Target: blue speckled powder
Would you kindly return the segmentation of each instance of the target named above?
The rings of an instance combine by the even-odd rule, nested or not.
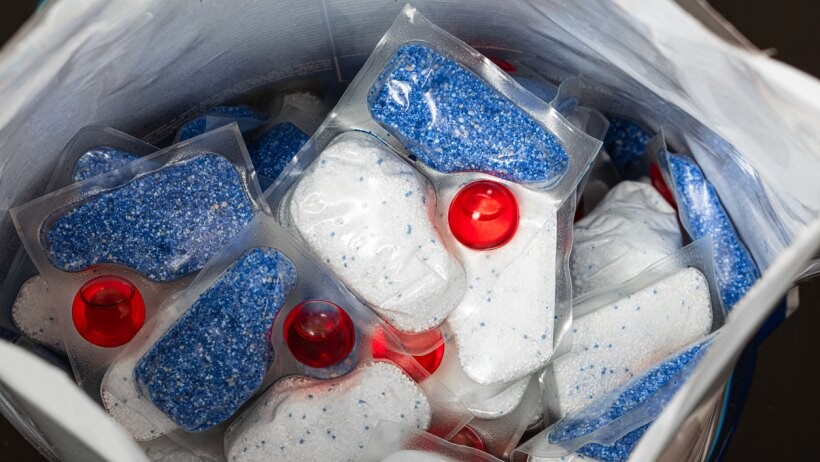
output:
[[[210,257],[251,221],[254,215],[253,207],[234,165],[221,155],[203,154],[140,176],[122,186],[95,196],[56,219],[42,236],[51,264],[63,270],[73,272],[101,263],[118,263],[128,266],[154,281],[170,281],[201,269]]]
[[[709,235],[712,240],[714,267],[722,301],[727,309],[731,309],[745,294],[761,275],[748,250],[740,239],[712,184],[706,180],[698,166],[689,158],[669,153],[667,162],[670,174],[674,181],[675,195],[678,202],[680,219],[694,241]]]
[[[250,156],[256,171],[260,175],[273,179],[277,178],[287,164],[309,139],[307,135],[290,122],[284,122],[274,126],[265,133],[253,141],[248,147]]]
[[[517,182],[553,184],[563,176],[568,167],[568,156],[559,140],[519,108],[469,71],[427,47],[419,44],[409,44],[399,49],[370,91],[369,100],[370,110],[374,119],[400,140],[411,154],[430,167],[444,173],[479,171]]]
[[[235,413],[243,403],[253,395],[261,385],[274,354],[268,342],[268,335],[277,314],[296,283],[297,275],[295,266],[284,254],[273,248],[254,248],[247,251],[222,274],[172,326],[136,364],[134,375],[140,388],[161,411],[187,431],[202,431],[219,424]]]
[[[691,373],[712,342],[704,341],[690,348],[677,356],[654,367],[626,386],[614,400],[609,397],[602,398],[574,416],[568,416],[558,423],[548,436],[550,443],[555,444],[579,438],[599,430],[623,416],[641,406],[650,406],[648,413],[656,416],[672,398]],[[576,451],[582,455],[603,461],[625,461],[649,425],[647,424],[631,431],[611,445],[606,445],[597,443],[584,445]]]
[[[236,121],[230,119],[251,119],[261,124],[268,118],[267,114],[255,111],[247,106],[220,106],[211,108],[205,113],[185,123],[178,131],[176,137],[177,142],[183,141],[205,133],[208,130],[212,130]],[[208,126],[207,118],[211,116],[217,116],[225,118],[216,125]],[[258,124],[251,124],[250,129],[257,128]],[[240,123],[240,129],[244,131],[245,129]]]
[[[653,135],[634,122],[627,119],[609,116],[610,125],[604,139],[604,148],[609,155],[622,178],[626,180],[636,180],[643,176],[649,176],[649,164],[645,156],[646,147]]]
[[[109,146],[100,146],[83,153],[77,160],[73,172],[73,181],[78,182],[105,173],[123,166],[139,157],[135,155]]]

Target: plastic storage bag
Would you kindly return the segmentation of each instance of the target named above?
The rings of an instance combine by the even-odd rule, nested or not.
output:
[[[364,462],[421,462],[425,461],[442,462],[461,461],[490,462],[500,460],[475,448],[455,444],[416,429],[387,421],[382,421],[378,426],[374,434],[370,439],[365,451],[360,460]]]
[[[723,40],[732,34],[715,35],[672,1],[579,3],[559,1],[503,4],[481,0],[467,5],[420,1],[415,4],[430,18],[482,50],[504,48],[539,71],[588,75],[615,100],[637,101],[646,114],[660,115],[666,125],[679,126],[681,138],[721,197],[740,234],[766,275],[735,309],[737,323],[730,322],[731,333],[703,359],[695,377],[651,430],[649,454],[638,447],[635,456],[656,459],[684,420],[715,383],[725,380],[738,352],[816,249],[820,227],[808,227],[820,207],[816,173],[818,169],[818,82],[758,52]],[[402,5],[367,1],[355,2],[357,15],[350,14],[350,2],[286,3],[275,9],[263,2],[218,3],[116,2],[92,0],[80,6],[57,2],[48,5],[5,49],[1,59],[5,77],[0,92],[7,105],[0,127],[3,149],[0,211],[26,201],[42,192],[60,148],[83,124],[106,123],[155,141],[164,135],[153,131],[201,100],[221,105],[232,96],[298,75],[346,79],[353,75]],[[109,455],[115,460],[138,460],[130,452],[112,450],[116,437],[79,439],[92,456]],[[76,440],[60,431],[61,425],[40,425],[67,460],[89,460],[88,454],[76,456]],[[16,247],[9,216],[0,214],[3,248],[3,273]],[[11,381],[4,374],[5,396],[15,400],[27,382]],[[272,46],[276,43],[292,44],[308,30],[315,33],[295,46]],[[20,406],[40,420],[46,409]],[[4,367],[26,368],[24,363],[5,362]],[[232,27],[224,27],[226,18],[231,17]],[[214,87],[227,89],[214,96]],[[117,73],[108,72],[116,61]],[[199,78],[189,79],[194,68]]]

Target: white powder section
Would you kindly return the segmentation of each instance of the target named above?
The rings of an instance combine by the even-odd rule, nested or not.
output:
[[[508,388],[505,389],[495,396],[479,403],[469,404],[465,404],[472,415],[480,419],[498,419],[512,412],[518,405],[521,401],[527,388],[529,381],[529,376],[514,383]]]
[[[356,461],[360,459],[369,440],[380,420],[386,420],[425,430],[431,422],[431,409],[429,401],[420,387],[398,367],[390,363],[376,362],[363,367],[337,381],[320,381],[297,377],[290,377],[278,381],[244,414],[231,425],[225,436],[225,452],[228,462],[258,462],[274,460],[313,461]]]
[[[574,297],[596,289],[617,285],[637,275],[653,263],[679,250],[682,245],[682,238],[675,211],[651,185],[625,180],[614,187],[590,214],[575,224],[570,265]]]
[[[354,292],[395,328],[409,332],[419,332],[435,327],[456,307],[464,292],[464,273],[457,261],[448,253],[431,219],[435,208],[435,197],[430,186],[422,175],[367,134],[350,133],[339,136],[307,169],[293,191],[289,205],[291,223],[310,249]]]
[[[528,458],[529,462],[573,462],[594,461],[594,459],[587,458],[579,454],[573,453],[568,455],[560,457],[553,457],[546,458],[531,456]]]
[[[552,405],[561,417],[584,407],[592,401],[646,370],[664,358],[691,343],[708,335],[712,324],[712,311],[708,284],[703,274],[695,269],[688,267],[642,290],[580,317],[573,323],[572,351],[551,362],[552,375],[558,399]],[[548,368],[544,381],[550,380]]]
[[[460,244],[450,235],[453,249],[463,263],[467,276],[467,289],[463,300],[447,321],[455,336],[462,366],[466,374],[477,383],[486,384],[517,381],[543,367],[551,357],[553,349],[553,330],[555,314],[556,225],[557,211],[554,204],[542,195],[513,184],[505,183],[518,200],[520,218],[518,230],[512,240],[502,247],[486,251],[475,251]],[[462,185],[476,179],[470,179],[439,190],[439,197],[443,205],[439,213],[439,220],[446,223],[445,213],[452,199]]]
[[[31,340],[59,351],[65,351],[61,327],[56,313],[45,281],[39,274],[25,281],[21,287],[12,307],[12,318],[15,325]]]
[[[141,355],[135,354],[122,357],[113,363],[104,377],[101,387],[101,396],[104,408],[118,423],[126,429],[136,441],[147,441],[155,439],[178,428],[176,424],[138,392],[133,376],[133,371]]]
[[[389,456],[383,457],[382,462],[453,462],[457,460],[432,452],[417,450],[401,450],[388,455]]]
[[[478,384],[465,374],[461,366],[456,345],[451,342],[447,342],[440,367],[430,376],[451,392],[458,400],[464,404],[472,415],[481,419],[495,419],[505,416],[514,410],[521,401],[526,390],[529,378],[525,378],[506,387],[502,384],[487,386]]]

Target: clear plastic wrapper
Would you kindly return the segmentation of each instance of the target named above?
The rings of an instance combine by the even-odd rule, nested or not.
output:
[[[194,273],[262,210],[268,211],[237,128],[232,126],[215,130],[130,163],[116,170],[64,188],[15,208],[11,212],[24,246],[48,286],[70,359],[78,381],[92,396],[98,396],[100,381],[111,360],[157,310],[162,302],[189,283]]]
[[[153,439],[178,427],[188,432],[203,432],[227,421],[247,402],[267,385],[284,377],[300,375],[292,380],[322,388],[330,385],[326,380],[349,376],[355,368],[378,361],[373,354],[374,339],[377,335],[381,346],[400,356],[407,356],[405,346],[378,317],[364,306],[268,215],[260,214],[248,228],[218,254],[187,289],[171,300],[147,324],[113,362],[102,383],[103,405],[138,440]],[[421,392],[439,414],[427,414],[427,426],[434,425],[445,434],[468,419],[468,413],[449,392],[432,380],[417,362],[407,359],[398,365],[388,364],[395,370],[389,373]],[[264,401],[286,391],[266,391]],[[334,382],[345,388],[352,378]],[[317,425],[316,420],[308,420],[305,425]],[[413,378],[421,379],[418,386]]]
[[[720,299],[712,268],[711,243],[707,239],[698,241],[648,267],[644,272],[621,285],[588,293],[575,300],[573,308],[572,344],[567,352],[547,365],[540,378],[547,419],[554,420],[581,409],[598,398],[644,371],[654,363],[685,345],[702,338],[722,326],[725,320],[725,310]]]
[[[267,113],[258,111],[247,106],[240,105],[238,106],[219,106],[208,109],[207,111],[185,122],[179,129],[175,137],[174,143],[178,143],[203,134],[214,129],[226,126],[232,123],[236,123],[244,136],[265,125],[269,117]]]
[[[10,267],[10,271],[0,287],[0,327],[5,326],[14,331],[18,330],[31,339],[58,351],[64,351],[63,341],[58,319],[44,280],[38,274],[37,269],[22,246],[17,252]],[[156,148],[124,133],[111,128],[91,126],[80,130],[64,148],[48,184],[46,192],[64,187],[76,181],[81,181],[121,166],[135,159],[156,152]]]
[[[572,253],[570,257],[570,269],[575,297],[594,290],[618,285],[639,274],[653,263],[679,250],[683,244],[680,228],[675,211],[651,185],[632,181],[624,181],[615,186],[590,213],[574,225]]]
[[[366,462],[457,462],[465,461],[478,462],[491,462],[500,460],[487,453],[475,448],[453,443],[412,427],[388,421],[382,421],[378,425],[370,439],[364,452],[359,460]]]
[[[583,408],[569,414],[516,449],[517,453],[527,454],[535,461],[565,460],[574,458],[613,462],[627,461],[632,450],[651,424],[691,374],[719,331],[713,334],[688,345],[653,365],[644,372],[596,399]]]
[[[480,438],[484,451],[504,460],[509,460],[515,447],[519,444],[522,436],[531,424],[539,419],[542,409],[540,405],[540,390],[537,377],[527,380],[524,395],[513,411],[499,418],[489,420],[476,418],[470,421],[468,425],[476,434]]]
[[[601,144],[569,123],[553,107],[530,94],[486,58],[428,22],[411,7],[406,6],[331,114],[269,196],[283,223],[327,263],[348,286],[397,329],[410,332],[426,330],[447,319],[457,341],[462,367],[470,378],[482,385],[516,382],[546,364],[566,329],[570,311],[567,263],[575,190]],[[442,270],[406,271],[405,281],[434,276],[438,285],[424,284],[426,290],[409,292],[382,269],[428,260],[433,251]],[[393,236],[378,255],[361,243],[372,243],[364,225],[373,234]],[[351,166],[340,186],[328,182],[331,173]],[[434,305],[408,301],[408,294],[434,298]],[[364,134],[349,134],[345,131],[368,132],[383,141],[363,141]],[[354,256],[362,272],[355,276],[347,259]],[[331,241],[341,233],[333,227],[345,227],[339,246]],[[354,153],[369,152],[372,162]],[[412,205],[416,218],[404,215]],[[408,246],[410,238],[425,240]],[[380,287],[385,293],[370,294]]]
[[[678,207],[678,215],[683,226],[692,239],[711,238],[715,272],[721,298],[729,311],[745,294],[760,277],[760,272],[748,249],[741,240],[714,187],[705,177],[693,158],[687,155],[671,153],[667,147],[662,133],[652,141],[647,149],[658,156],[666,184],[671,189]]]

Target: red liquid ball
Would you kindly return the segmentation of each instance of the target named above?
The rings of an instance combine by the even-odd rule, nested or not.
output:
[[[421,381],[427,376],[419,367],[423,368],[428,374],[434,373],[440,365],[444,354],[445,346],[440,329],[435,329],[417,334],[408,334],[392,330],[393,334],[399,339],[401,345],[392,345],[391,341],[387,339],[385,333],[380,330],[375,332],[372,342],[372,354],[374,358],[389,360],[401,368],[415,381]],[[408,352],[395,351],[403,345]],[[413,352],[420,352],[415,356]]]
[[[138,289],[127,279],[114,275],[103,275],[90,280],[81,287],[75,296],[72,307],[72,320],[77,331],[84,339],[97,346],[104,347],[116,347],[126,344],[133,338],[143,325],[145,320],[145,303]]]
[[[513,64],[506,60],[499,58],[491,57],[490,60],[497,66],[502,70],[507,73],[514,73],[517,69]]]
[[[315,368],[326,368],[337,364],[346,359],[353,349],[356,341],[356,332],[353,322],[347,312],[338,306],[330,302],[319,300],[311,300],[302,303],[295,307],[288,315],[284,323],[284,339],[286,344],[294,357],[304,365]]]
[[[458,241],[469,248],[477,250],[486,250],[499,247],[510,241],[516,232],[519,221],[519,214],[517,202],[512,193],[504,186],[498,183],[490,181],[477,181],[466,186],[457,193],[450,206],[448,214],[448,223],[453,234]]]
[[[465,426],[451,438],[450,442],[455,444],[469,447],[483,451],[485,451],[485,446],[483,441],[474,429],[469,426]]]
[[[677,210],[676,202],[672,193],[664,180],[659,167],[654,162],[650,166],[650,179],[653,186],[670,205]]]

